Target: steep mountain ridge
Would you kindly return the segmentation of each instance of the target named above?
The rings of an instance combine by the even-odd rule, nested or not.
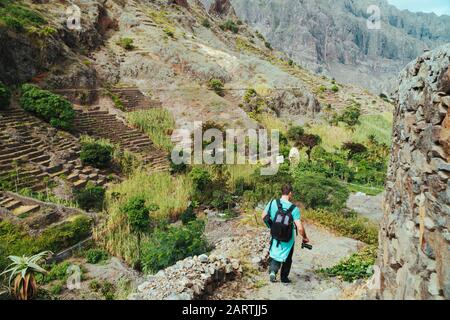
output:
[[[450,16],[410,12],[406,10],[400,11],[385,0],[369,1],[340,0],[336,1],[324,0],[298,0],[231,0],[238,16],[261,32],[277,48],[284,51],[294,60],[308,69],[334,77],[339,81],[361,85],[375,92],[392,92],[395,86],[396,76],[407,63],[422,53],[426,49],[431,49],[450,41]],[[372,4],[380,8],[381,30],[368,30],[367,21],[372,15],[366,11]],[[207,6],[212,0],[205,0]]]

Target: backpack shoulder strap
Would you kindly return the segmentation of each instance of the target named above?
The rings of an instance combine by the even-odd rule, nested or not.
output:
[[[276,201],[278,209],[278,210],[283,211],[282,205],[280,199],[277,199]]]
[[[293,214],[291,213],[295,210],[296,206],[293,204],[292,204],[287,211],[288,214]]]

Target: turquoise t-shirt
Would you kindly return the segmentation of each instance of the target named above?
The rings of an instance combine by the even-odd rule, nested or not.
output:
[[[295,241],[295,226],[293,229],[293,236],[289,242],[280,242],[277,247],[277,241],[274,241],[271,247],[270,252],[270,257],[275,260],[279,262],[285,262],[293,245]],[[275,199],[267,204],[265,208],[265,212],[269,214],[272,221],[275,219],[275,215],[277,211],[277,204]],[[297,207],[293,210],[292,214],[294,221],[300,221],[300,211]],[[280,199],[282,207],[285,210],[289,209],[292,204],[291,202],[281,199]]]

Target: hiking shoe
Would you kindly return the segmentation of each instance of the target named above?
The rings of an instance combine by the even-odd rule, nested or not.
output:
[[[281,279],[282,284],[283,283],[287,283],[285,284],[291,283],[291,280],[288,278],[283,278],[285,279]]]
[[[269,277],[271,282],[276,282],[276,274],[273,272],[271,272]]]

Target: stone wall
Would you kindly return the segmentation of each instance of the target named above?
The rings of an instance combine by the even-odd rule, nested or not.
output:
[[[381,289],[378,293],[378,298],[387,299],[450,299],[450,180],[450,149],[450,44],[425,54],[409,64],[401,73],[394,120],[393,143],[387,181],[384,208],[384,216],[381,224],[380,239],[379,265],[381,269]]]

